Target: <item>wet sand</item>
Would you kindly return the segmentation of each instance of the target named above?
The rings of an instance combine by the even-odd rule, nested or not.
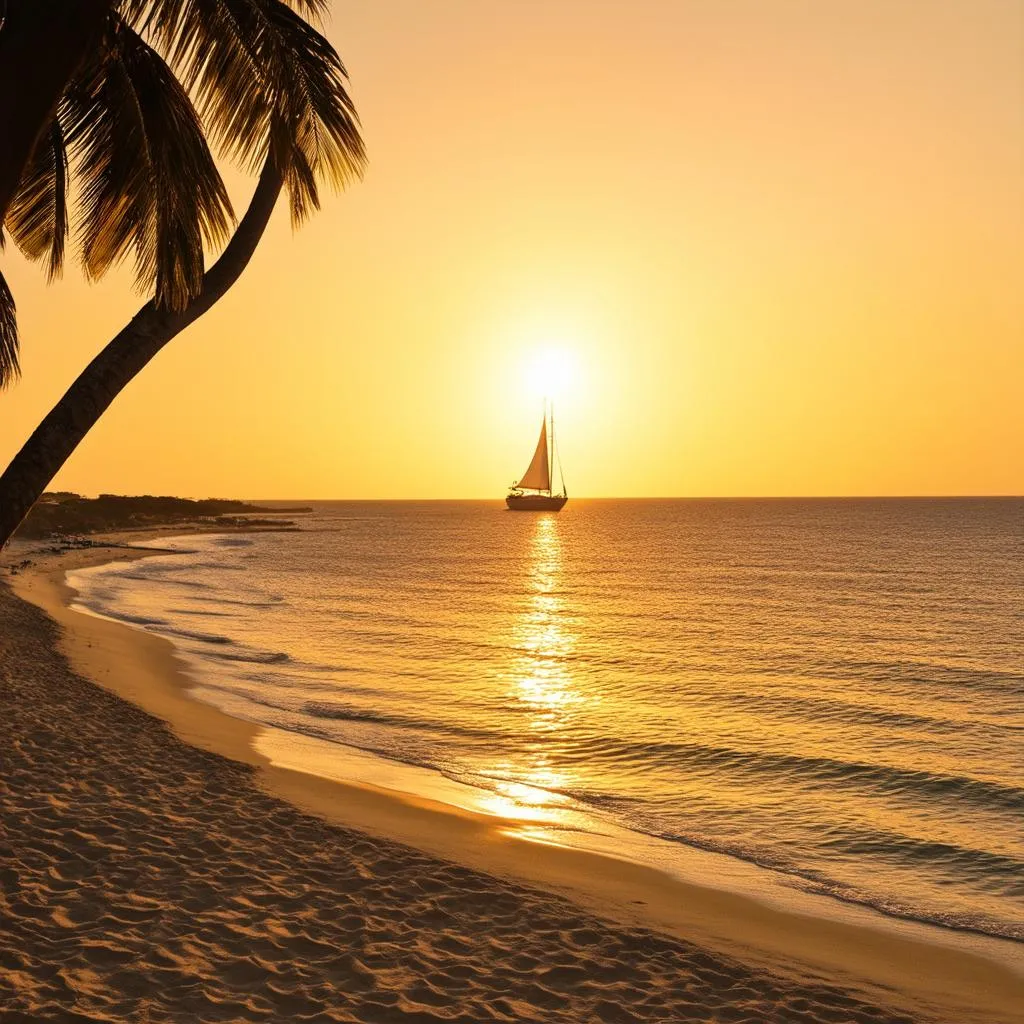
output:
[[[501,821],[363,787],[346,786],[271,766],[252,749],[256,728],[189,699],[172,647],[161,638],[69,610],[64,570],[141,552],[88,549],[41,561],[11,580],[27,603],[0,585],[1,750],[0,1004],[4,1020],[623,1021],[1012,1021],[1020,1019],[1024,982],[1013,969],[1014,943],[1003,963],[891,932],[781,911],[739,895],[683,884],[633,864],[516,840]]]

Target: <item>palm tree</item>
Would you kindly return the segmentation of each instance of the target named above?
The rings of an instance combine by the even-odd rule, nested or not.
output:
[[[7,214],[6,227],[19,248],[32,259],[45,261],[51,279],[62,271],[69,223],[68,198],[70,170],[73,165],[80,198],[77,210],[82,262],[88,276],[96,278],[134,249],[139,286],[170,308],[182,308],[199,289],[203,270],[204,245],[216,246],[226,239],[233,218],[228,197],[187,91],[158,54],[116,13],[107,19],[100,48],[85,57],[63,94],[54,115],[31,155]],[[12,295],[0,280],[0,385],[9,383],[17,371],[18,342]]]
[[[163,346],[218,301],[241,274],[255,250],[282,189],[287,192],[294,226],[319,208],[321,181],[340,187],[359,174],[365,158],[353,106],[345,90],[346,72],[333,48],[324,37],[281,0],[179,0],[184,14],[176,29],[143,24],[181,75],[181,88],[197,94],[202,114],[222,146],[249,166],[258,159],[262,168],[254,197],[218,260],[200,279],[191,299],[174,302],[174,265],[164,269],[167,298],[153,297],[82,373],[32,435],[0,478],[0,546],[4,545],[61,466],[121,390]],[[86,266],[100,272],[133,245],[145,278],[158,278],[158,268],[152,266],[152,237],[160,226],[152,221],[126,239],[111,227],[89,230],[109,198],[104,190],[113,179],[117,186],[110,193],[122,205],[133,196],[144,209],[147,179],[111,170],[103,158],[105,138],[95,131],[91,136],[93,164],[84,156],[78,164],[85,169],[83,254]],[[220,19],[221,44],[210,49],[210,19]],[[72,129],[79,123],[71,118],[66,138],[75,143],[83,137]],[[307,0],[306,7],[315,12],[320,0]],[[157,221],[166,214],[157,206],[154,215]],[[160,151],[155,138],[149,152]],[[209,219],[208,235],[216,225]]]

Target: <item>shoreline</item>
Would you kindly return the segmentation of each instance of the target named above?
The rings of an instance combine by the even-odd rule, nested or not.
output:
[[[122,547],[125,538],[113,536],[110,547],[90,547],[44,558],[10,580],[18,596],[35,604],[62,627],[62,650],[78,673],[167,723],[183,742],[251,767],[259,788],[329,822],[382,839],[401,842],[431,856],[548,891],[621,926],[649,928],[784,976],[815,977],[920,1012],[950,1014],[949,1020],[1009,1021],[1024,997],[1024,981],[1019,973],[1024,966],[1015,943],[991,938],[993,945],[1007,947],[1003,964],[967,949],[971,941],[938,942],[937,927],[892,919],[868,910],[823,917],[793,912],[746,895],[678,879],[651,868],[597,853],[530,842],[514,835],[516,822],[389,790],[313,775],[274,763],[257,748],[264,727],[241,721],[188,696],[190,683],[170,641],[125,624],[70,608],[75,594],[64,579],[68,570],[161,553],[156,548]],[[185,531],[171,527],[129,540],[185,536]]]

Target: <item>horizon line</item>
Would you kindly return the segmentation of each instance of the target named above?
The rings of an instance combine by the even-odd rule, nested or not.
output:
[[[570,501],[810,501],[845,500],[1024,500],[1023,493],[958,493],[878,494],[714,495],[586,495],[570,496]],[[261,497],[227,498],[217,495],[171,495],[152,492],[137,492],[132,494],[116,494],[121,497],[183,497],[192,500],[239,500],[251,502],[422,502],[501,502],[505,499],[491,496],[433,497],[410,496],[404,497],[383,496],[360,497]],[[115,495],[114,491],[100,491],[93,494],[94,498],[104,494]]]

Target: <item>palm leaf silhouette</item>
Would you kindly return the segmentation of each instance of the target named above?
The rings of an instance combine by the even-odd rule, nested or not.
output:
[[[14,299],[5,279],[0,272],[0,387],[5,387],[12,383],[20,374],[17,339],[16,310]]]
[[[22,178],[19,191],[15,196],[6,219],[6,225],[14,242],[28,258],[40,261],[46,259],[48,279],[52,280],[62,272],[68,224],[68,169],[64,136],[59,120],[55,119],[33,153],[32,159]]]
[[[200,287],[204,265],[204,245],[217,246],[226,239],[233,218],[228,196],[187,93],[160,56],[126,24],[118,22],[112,47],[79,75],[65,95],[61,113],[79,187],[80,237],[83,264],[89,278],[98,278],[134,250],[137,285],[141,291],[152,291],[158,305],[182,309]]]
[[[30,259],[47,259],[50,278],[61,273],[68,230],[68,167],[77,202],[72,215],[85,273],[93,281],[133,254],[138,289],[152,293],[159,306],[181,310],[201,288],[205,252],[222,245],[233,220],[229,200],[206,141],[207,134],[217,148],[252,172],[270,162],[280,170],[296,227],[321,205],[320,183],[340,188],[359,175],[366,160],[354,107],[345,87],[346,71],[332,46],[301,14],[318,21],[327,6],[326,0],[125,0],[110,18],[103,46],[84,63],[66,89],[45,146],[38,146],[6,219],[13,238]],[[18,340],[12,299],[0,323],[0,388],[17,375]],[[189,94],[197,97],[198,115]]]

